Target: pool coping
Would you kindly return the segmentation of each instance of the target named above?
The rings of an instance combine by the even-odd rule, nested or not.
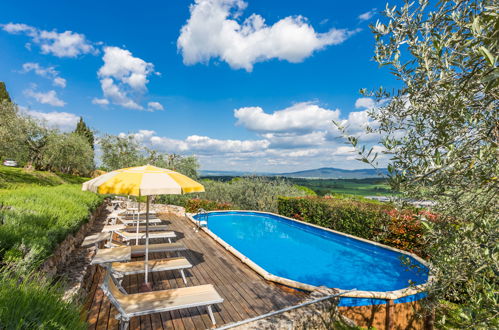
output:
[[[314,291],[319,287],[277,276],[268,272],[215,234],[206,226],[199,227],[212,238],[235,256],[265,279],[273,282],[307,291]],[[420,293],[429,287],[430,283],[434,281],[434,276],[429,274],[428,279],[425,283],[415,286],[392,291],[352,291],[336,288],[340,293],[345,292],[341,297],[358,298],[378,299],[387,300],[394,300]],[[281,215],[270,212],[266,212],[249,210],[222,210],[220,211],[210,211],[205,213],[218,213],[241,212],[268,214],[313,227],[374,245],[409,256],[425,266],[430,270],[431,264],[415,254],[362,238],[323,227]],[[199,213],[186,213],[186,217],[197,225],[197,221],[192,217]]]

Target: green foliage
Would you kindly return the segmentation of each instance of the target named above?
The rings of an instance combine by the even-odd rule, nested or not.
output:
[[[443,298],[457,303],[461,314],[459,324],[446,325],[444,320],[440,327],[477,328],[499,328],[499,283],[496,278],[499,273],[499,220],[499,161],[499,61],[499,4],[494,0],[441,1],[431,5],[424,0],[416,3],[407,1],[401,8],[387,6],[384,19],[372,27],[376,41],[375,60],[382,66],[389,66],[395,77],[400,80],[402,88],[393,94],[382,88],[373,94],[383,106],[370,112],[370,116],[379,125],[374,131],[384,136],[383,144],[391,158],[389,166],[392,186],[409,197],[435,200],[434,210],[441,215],[441,221],[427,224],[426,245],[434,267],[432,271],[436,278],[427,300],[429,308],[438,307]],[[376,154],[361,148],[360,153],[363,161],[375,164]],[[358,141],[355,137],[348,138],[355,147]]]
[[[123,168],[143,165],[148,164],[177,171],[196,180],[199,164],[196,157],[192,156],[186,157],[175,154],[164,154],[147,148],[143,146],[135,139],[133,135],[121,136],[106,135],[99,140],[102,151],[102,158],[103,168],[109,171]]]
[[[22,274],[15,270],[5,268],[0,269],[0,329],[86,329],[87,327],[84,321],[80,320],[80,307],[74,303],[62,301],[62,292],[58,285],[53,285],[41,276],[35,273]]]
[[[32,118],[25,114],[21,113],[16,105],[6,100],[0,102],[0,159],[9,158],[16,160],[20,166],[31,165],[37,169],[42,169],[70,173],[87,175],[93,168],[93,151],[86,138],[76,134],[71,134],[61,133],[56,130],[51,130],[45,127]]]
[[[139,143],[131,136],[122,137],[120,136],[106,135],[99,139],[99,144],[101,148],[102,152],[101,160],[104,168],[108,171],[129,167],[144,165],[144,161]]]
[[[11,102],[11,99],[9,94],[6,88],[6,86],[4,82],[0,82],[0,103],[4,101]]]
[[[424,256],[423,233],[424,229],[418,218],[418,214],[409,210],[397,211],[393,205],[373,202],[365,200],[338,198],[323,198],[311,197],[301,198],[279,197],[278,204],[278,213],[282,215],[359,237],[375,241]]]
[[[16,187],[15,190],[7,189],[0,190],[0,260],[6,258],[27,269],[31,269],[50,255],[57,244],[64,240],[67,235],[76,232],[82,224],[86,222],[91,211],[97,207],[102,201],[103,197],[89,192],[81,191],[81,185],[62,185],[53,187],[33,186]]]
[[[80,117],[80,118],[79,122],[78,122],[74,132],[75,134],[79,135],[87,140],[90,146],[94,151],[94,134],[92,130],[87,126],[82,117]]]
[[[150,150],[146,148],[144,153],[146,153],[144,162],[153,165],[163,168],[174,170],[196,180],[198,176],[197,171],[199,168],[199,164],[196,157],[190,156],[185,157],[180,155],[174,154],[163,154],[153,150]]]
[[[186,199],[184,206],[187,212],[195,213],[199,211],[199,209],[204,209],[205,211],[226,210],[232,210],[235,208],[229,203],[223,203],[204,199],[196,198]]]
[[[15,104],[5,100],[0,102],[0,158],[8,158],[15,159],[18,163],[22,165],[27,163],[31,163],[35,166],[39,165],[42,155],[42,151],[45,145],[49,131],[45,128],[41,126],[34,120],[30,117],[22,115]]]
[[[295,189],[303,191],[307,196],[317,196],[316,192],[313,190],[305,186],[297,185],[293,185],[293,186]]]
[[[87,175],[92,171],[94,166],[93,159],[94,153],[86,138],[74,133],[69,133],[57,134],[53,133],[48,136],[47,141],[42,153],[41,166],[45,169],[56,172],[71,174]]]
[[[217,181],[203,180],[202,182],[205,187],[205,193],[177,196],[171,196],[165,195],[160,197],[160,201],[164,203],[182,205],[187,205],[187,200],[193,197],[223,203],[228,203],[236,209],[253,210],[277,212],[277,202],[279,196],[306,196],[305,192],[282,179],[274,180],[262,177],[245,177],[243,178],[238,178],[226,183]]]

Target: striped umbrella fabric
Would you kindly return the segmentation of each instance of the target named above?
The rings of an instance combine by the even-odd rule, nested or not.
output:
[[[116,194],[138,196],[147,196],[146,209],[146,234],[145,271],[145,285],[148,285],[149,235],[149,208],[151,195],[172,194],[181,194],[197,192],[204,192],[204,186],[186,176],[174,171],[149,165],[133,167],[116,170],[102,175],[98,177],[83,183],[82,190],[86,190],[101,194]],[[137,230],[139,225],[137,222]]]
[[[116,170],[102,175],[84,183],[82,189],[101,194],[116,194],[138,196],[143,196],[167,194],[181,194],[197,192],[204,192],[204,186],[184,175],[174,171],[149,165],[133,167]]]

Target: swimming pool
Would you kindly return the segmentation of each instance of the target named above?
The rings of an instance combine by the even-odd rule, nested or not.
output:
[[[193,215],[194,220],[207,220],[207,232],[233,253],[267,279],[300,289],[311,290],[318,286],[323,286],[345,290],[357,289],[347,298],[342,298],[340,305],[355,306],[385,303],[386,299],[391,299],[396,303],[416,300],[422,298],[421,288],[428,280],[428,269],[423,260],[406,252],[383,246],[379,244],[281,216],[269,213],[242,211],[222,211]]]

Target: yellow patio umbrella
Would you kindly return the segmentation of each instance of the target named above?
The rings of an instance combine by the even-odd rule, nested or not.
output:
[[[83,183],[82,190],[86,190],[101,194],[114,194],[139,196],[147,196],[146,209],[146,242],[145,265],[145,283],[148,284],[148,256],[149,234],[148,230],[149,220],[149,207],[151,195],[173,194],[181,194],[199,192],[204,192],[204,186],[184,175],[174,171],[149,165],[134,167],[121,169],[106,173],[87,182]]]

